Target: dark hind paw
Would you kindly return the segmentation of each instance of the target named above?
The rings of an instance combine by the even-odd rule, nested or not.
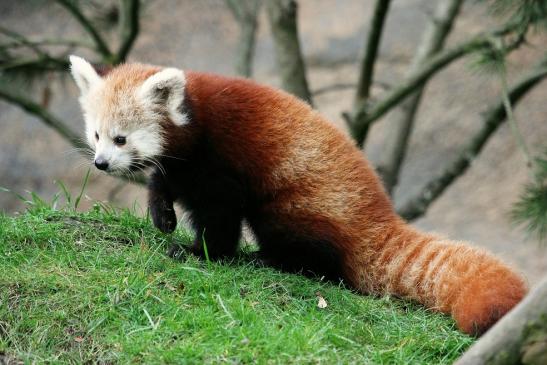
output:
[[[168,248],[166,252],[167,256],[176,260],[181,260],[189,254],[189,252],[188,247],[185,246],[178,243],[172,243]]]
[[[246,261],[250,263],[256,267],[264,267],[280,269],[281,267],[281,263],[273,258],[266,255],[260,251],[256,251],[254,252],[246,253],[243,257]]]

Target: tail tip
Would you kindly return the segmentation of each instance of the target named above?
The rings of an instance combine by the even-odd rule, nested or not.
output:
[[[480,336],[483,334],[508,312],[521,301],[527,292],[527,287],[523,279],[512,272],[508,272],[504,278],[496,278],[495,282],[482,279],[479,277],[471,283],[462,291],[452,310],[455,319],[458,327],[462,331],[473,336]]]

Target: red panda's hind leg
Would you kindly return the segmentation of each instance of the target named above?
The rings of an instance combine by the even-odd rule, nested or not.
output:
[[[268,234],[254,231],[258,238],[260,249],[258,256],[261,263],[267,266],[273,267],[286,272],[301,273],[307,276],[317,277],[337,282],[344,279],[343,270],[343,263],[341,255],[333,244],[325,240],[305,238],[300,239],[290,234],[276,233],[268,232]]]
[[[194,224],[196,235],[194,242],[189,249],[195,255],[202,258],[208,258],[214,260],[233,256],[236,252],[240,238],[242,218],[240,216],[218,215],[215,217],[208,217],[208,220],[194,220]]]
[[[192,253],[202,258],[217,259],[234,256],[240,240],[243,215],[243,205],[244,197],[241,189],[237,183],[231,179],[219,177],[213,177],[203,184],[202,190],[195,193],[195,201],[190,201],[186,207],[190,213],[190,219],[196,235],[193,245],[189,248]]]

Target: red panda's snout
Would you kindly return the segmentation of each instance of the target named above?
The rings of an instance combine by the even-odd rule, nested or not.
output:
[[[109,166],[109,162],[105,159],[101,157],[97,157],[94,161],[94,165],[100,170],[106,171],[107,170]]]

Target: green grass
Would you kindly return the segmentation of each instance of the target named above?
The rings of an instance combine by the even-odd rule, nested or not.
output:
[[[30,362],[78,363],[87,362],[118,363],[259,363],[304,364],[309,363],[450,364],[472,343],[472,339],[458,332],[450,318],[428,311],[417,305],[391,298],[375,298],[358,295],[341,286],[253,266],[243,259],[222,263],[202,262],[191,256],[182,261],[175,261],[163,255],[169,240],[175,239],[186,242],[190,239],[187,233],[178,232],[174,238],[159,233],[148,220],[139,218],[127,211],[115,211],[99,205],[87,213],[77,213],[72,209],[57,211],[44,204],[36,203],[28,212],[14,217],[0,215],[0,358]],[[326,299],[328,307],[318,308],[318,292]]]

